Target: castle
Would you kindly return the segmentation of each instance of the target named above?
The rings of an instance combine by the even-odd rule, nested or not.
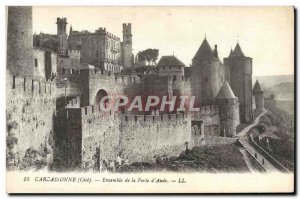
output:
[[[217,46],[212,50],[208,42],[205,38],[192,60],[191,76],[185,74],[185,65],[174,56],[162,56],[157,65],[157,72],[150,74],[123,73],[121,69],[133,67],[132,39],[131,24],[123,24],[123,40],[101,28],[92,33],[87,31],[75,31],[70,27],[69,36],[66,32],[68,23],[66,18],[57,18],[57,34],[32,34],[32,7],[8,7],[7,80],[6,88],[7,98],[7,167],[23,169],[35,165],[73,169],[104,170],[114,165],[117,159],[123,159],[126,163],[141,162],[154,162],[157,158],[177,156],[185,149],[208,144],[234,142],[236,135],[236,127],[241,123],[251,123],[253,119],[253,109],[263,110],[264,106],[263,91],[258,81],[252,90],[252,58],[245,56],[238,43],[235,48],[222,63],[218,55]],[[128,111],[125,106],[105,113],[99,109],[99,102],[104,96],[120,94],[131,97],[139,95],[180,96],[184,95],[195,96],[198,111],[161,111],[153,110],[148,112]]]

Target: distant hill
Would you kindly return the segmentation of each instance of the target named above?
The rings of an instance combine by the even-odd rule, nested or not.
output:
[[[253,85],[257,79],[260,83],[265,92],[265,96],[267,97],[274,93],[276,100],[285,101],[294,101],[294,76],[292,75],[284,75],[280,76],[253,76]]]
[[[261,84],[261,86],[265,86],[270,87],[276,84],[287,82],[294,82],[294,75],[278,75],[274,76],[252,76],[252,77],[253,86],[255,82],[258,78],[258,80]]]

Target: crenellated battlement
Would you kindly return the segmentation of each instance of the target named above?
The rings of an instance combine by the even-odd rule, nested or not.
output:
[[[114,114],[113,110],[107,111],[102,111],[100,110],[100,106],[98,105],[91,105],[89,106],[81,107],[80,109],[82,118],[84,119],[91,118],[97,116],[105,116],[107,117],[114,116]]]
[[[100,27],[96,30],[95,29],[95,33],[105,34],[109,37],[116,40],[120,40],[120,38],[111,33],[106,30],[106,28]]]
[[[169,122],[180,121],[189,117],[190,116],[186,113],[173,113],[175,114],[170,114],[152,115],[126,115],[124,114],[120,115],[121,122],[124,123],[137,122],[141,123],[146,122],[152,123],[153,122],[159,122],[157,121],[164,122]]]
[[[80,51],[81,50],[68,49],[67,53],[70,58],[76,59],[80,59],[81,54]]]
[[[211,106],[202,106],[200,107],[200,111],[199,111],[201,115],[208,115],[219,114],[219,106],[215,105]]]
[[[213,106],[201,106],[199,111],[197,111],[191,112],[191,118],[195,120],[200,119],[204,117],[210,117],[214,116],[219,115],[219,106],[215,105],[211,105]]]
[[[71,101],[70,99],[66,107],[67,108],[80,108],[80,98],[78,95],[76,98],[72,98]]]
[[[16,76],[7,75],[7,83],[8,88],[13,95],[23,93],[24,96],[29,95],[42,95],[55,96],[55,91],[56,89],[55,82],[50,80],[45,81],[47,80],[34,79],[30,77],[26,77]]]
[[[137,83],[141,83],[141,79],[138,75],[132,74],[127,74],[129,75],[123,74],[121,75],[114,75],[115,83],[120,84],[125,84],[125,85]]]

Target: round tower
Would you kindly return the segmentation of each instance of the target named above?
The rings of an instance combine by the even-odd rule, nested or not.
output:
[[[32,77],[34,72],[33,63],[33,45],[32,22],[32,7],[26,6],[8,6],[7,39],[7,68],[11,75],[19,75]]]
[[[239,124],[240,123],[239,112],[239,106],[238,99],[234,94],[227,81],[225,81],[216,97],[216,102],[219,106],[220,124],[220,135],[224,137],[235,137],[236,135],[236,128]]]
[[[196,99],[196,104],[206,105],[210,105],[214,104],[214,100],[219,90],[222,85],[224,78],[224,74],[220,73],[222,66],[218,58],[217,45],[213,51],[208,42],[205,38],[194,57],[192,61],[192,65],[191,70],[192,74],[191,76],[192,88],[192,92]]]
[[[258,81],[259,80],[257,80],[254,86],[253,90],[253,94],[255,98],[256,109],[259,110],[264,110],[264,92]]]
[[[224,64],[227,70],[227,77],[230,85],[232,89],[238,98],[240,106],[240,116],[241,122],[245,123],[249,123],[253,122],[252,103],[252,58],[245,56],[238,42],[234,49],[227,58],[224,58]]]

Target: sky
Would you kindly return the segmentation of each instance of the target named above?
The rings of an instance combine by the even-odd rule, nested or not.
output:
[[[245,55],[253,58],[253,75],[257,76],[274,75],[285,75],[294,74],[294,19],[292,7],[33,7],[33,32],[38,33],[42,32],[45,33],[56,34],[56,17],[66,17],[68,22],[67,32],[72,24],[73,30],[88,30],[93,32],[100,27],[105,27],[108,31],[121,38],[122,38],[122,23],[132,23],[133,44],[134,54],[142,50],[149,48],[158,48],[160,56],[173,54],[188,66],[198,49],[206,35],[207,40],[212,48],[217,44],[220,60],[228,56],[231,48],[234,48],[238,41]]]

